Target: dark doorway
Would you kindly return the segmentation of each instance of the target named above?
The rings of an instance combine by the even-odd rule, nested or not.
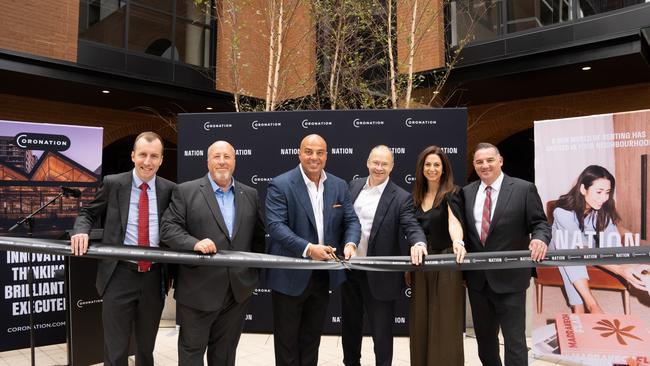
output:
[[[533,183],[535,178],[534,169],[534,134],[533,127],[510,136],[497,145],[504,160],[503,171],[508,175],[526,180]]]
[[[533,127],[510,136],[496,145],[504,159],[503,170],[505,174],[532,182],[534,182],[534,150]],[[468,183],[477,180],[478,176],[472,167],[467,180]],[[467,154],[473,154],[473,150],[469,150]],[[470,149],[474,149],[473,145]]]

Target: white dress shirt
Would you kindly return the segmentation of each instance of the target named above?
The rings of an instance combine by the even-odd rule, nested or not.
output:
[[[485,190],[488,185],[481,181],[478,190],[475,201],[473,210],[475,221],[475,227],[480,236],[481,231],[483,211],[484,202],[486,197]],[[502,171],[500,175],[490,186],[492,189],[491,196],[490,223],[494,214],[494,209],[496,205],[500,191],[501,186],[504,178],[504,174]]]
[[[366,256],[368,249],[368,242],[379,201],[387,185],[389,179],[386,179],[382,184],[375,186],[370,186],[368,182],[368,178],[354,203],[354,209],[361,225],[361,235],[359,244],[356,253],[357,256]]]
[[[326,171],[322,170],[318,186],[307,177],[301,165],[299,165],[300,170],[308,192],[316,224],[319,244],[324,245],[324,227],[323,218],[324,204],[323,200],[324,182],[327,178]],[[306,253],[308,247],[306,247],[303,253],[303,257],[307,257]]]

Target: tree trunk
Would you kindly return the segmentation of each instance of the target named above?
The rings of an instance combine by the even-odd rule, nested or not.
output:
[[[276,31],[276,45],[275,65],[273,81],[273,85],[271,99],[271,103],[270,110],[273,111],[277,103],[277,98],[279,86],[280,65],[282,52],[282,45],[284,13],[284,0],[280,0],[280,5],[277,28]]]
[[[271,100],[273,80],[273,75],[275,55],[275,32],[276,34],[275,25],[275,1],[271,0],[269,3],[270,20],[269,45],[269,59],[268,64],[267,83],[265,110],[270,112],[271,108]]]
[[[408,61],[407,83],[405,101],[404,107],[409,109],[410,105],[411,96],[413,85],[413,70],[415,47],[416,25],[417,14],[418,0],[414,0],[411,21],[411,28],[409,38],[409,52]]]
[[[389,63],[390,79],[391,101],[391,106],[394,110],[398,107],[397,90],[396,83],[395,66],[395,62],[393,53],[392,32],[392,0],[386,0],[387,8],[387,37],[388,53]]]

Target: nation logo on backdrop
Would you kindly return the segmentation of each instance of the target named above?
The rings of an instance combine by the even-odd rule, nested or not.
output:
[[[353,155],[353,148],[351,147],[332,147],[330,150],[330,154],[333,155]]]
[[[242,148],[244,149],[235,149],[235,155],[238,156],[252,156],[253,154],[252,149]]]
[[[280,151],[280,155],[298,155],[299,153],[299,148],[281,148]]]
[[[200,157],[204,156],[204,150],[183,150],[183,156],[186,157]]]

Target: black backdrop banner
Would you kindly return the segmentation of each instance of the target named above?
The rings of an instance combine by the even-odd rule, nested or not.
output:
[[[257,189],[263,206],[268,182],[274,177],[297,166],[299,145],[302,138],[310,134],[319,134],[328,142],[328,157],[325,170],[347,181],[367,175],[366,161],[369,152],[375,145],[384,144],[394,151],[395,165],[390,178],[410,193],[414,180],[415,162],[420,151],[430,145],[440,146],[449,156],[454,172],[455,182],[462,185],[465,181],[467,110],[461,109],[375,110],[317,111],[180,114],[178,118],[178,183],[198,178],[207,174],[207,148],[216,140],[226,140],[234,146],[238,158],[234,178]],[[245,332],[272,332],[272,323],[270,290],[262,286],[256,292],[246,317]],[[324,330],[326,334],[340,334],[340,298],[337,290],[333,288]],[[396,308],[394,335],[407,335],[407,316],[409,289],[405,287]]]

